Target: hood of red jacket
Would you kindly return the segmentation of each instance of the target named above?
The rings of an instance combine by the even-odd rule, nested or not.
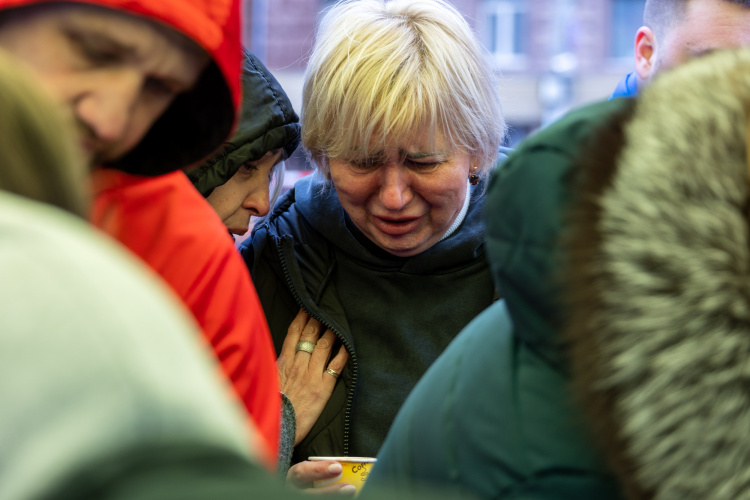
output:
[[[157,21],[187,36],[206,50],[212,60],[192,90],[179,96],[135,148],[112,164],[106,166],[137,175],[156,176],[199,163],[216,150],[233,131],[241,99],[240,75],[241,61],[240,0],[64,0],[68,2],[96,5]],[[0,0],[0,10],[45,3],[59,3],[60,0]]]

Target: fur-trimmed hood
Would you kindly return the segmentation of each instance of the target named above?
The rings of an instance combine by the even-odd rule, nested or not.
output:
[[[629,498],[716,500],[750,498],[750,251],[748,215],[747,126],[750,107],[750,50],[709,55],[658,77],[634,103],[634,110],[617,115],[591,158],[591,168],[583,168],[583,185],[570,216],[568,296],[571,315],[567,330],[576,383],[612,465]]]

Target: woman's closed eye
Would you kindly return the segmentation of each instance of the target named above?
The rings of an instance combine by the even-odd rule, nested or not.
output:
[[[428,158],[422,159],[411,159],[407,158],[405,162],[408,167],[414,170],[422,172],[428,172],[436,169],[447,161],[443,159]]]
[[[382,158],[376,157],[371,157],[373,158],[354,159],[347,161],[355,171],[362,171],[362,172],[374,170],[380,167],[383,163]]]
[[[258,170],[258,166],[253,163],[249,162],[246,162],[242,164],[238,170],[238,173],[249,176],[253,174],[254,172]]]

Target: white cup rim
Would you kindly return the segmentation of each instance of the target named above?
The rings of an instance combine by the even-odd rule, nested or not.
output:
[[[307,459],[311,461],[328,461],[349,462],[372,463],[376,462],[378,460],[376,458],[368,457],[346,457],[338,456],[340,457],[332,456],[312,456]]]

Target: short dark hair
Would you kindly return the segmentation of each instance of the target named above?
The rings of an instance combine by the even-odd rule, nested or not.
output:
[[[648,27],[658,36],[669,29],[674,23],[684,16],[688,3],[692,0],[646,0],[643,18],[643,24]],[[750,0],[722,0],[728,3],[733,3],[750,9]]]
[[[686,0],[646,0],[643,16],[643,24],[651,29],[658,36],[663,31],[669,29],[675,20],[681,18],[685,13],[687,2]]]

